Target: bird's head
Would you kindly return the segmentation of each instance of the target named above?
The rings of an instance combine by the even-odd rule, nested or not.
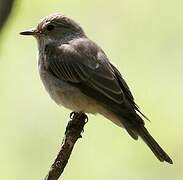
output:
[[[31,35],[35,37],[38,41],[38,43],[44,42],[45,43],[61,41],[67,40],[66,41],[79,36],[84,36],[84,33],[81,27],[75,22],[71,19],[59,13],[55,13],[45,17],[41,21],[37,26],[38,27],[28,30],[24,31],[19,34],[24,35]]]

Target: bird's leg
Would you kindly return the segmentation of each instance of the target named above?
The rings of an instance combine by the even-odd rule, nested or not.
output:
[[[88,118],[87,115],[82,112],[76,112],[74,111],[70,113],[70,119],[71,119],[68,123],[67,127],[66,128],[65,134],[70,130],[80,126],[83,124],[86,124],[88,122]],[[83,134],[84,130],[84,128],[82,131]],[[81,135],[78,137],[82,137]]]
[[[70,119],[68,123],[66,128],[65,133],[66,135],[66,132],[70,129],[74,127],[74,122],[73,121],[76,117],[78,114],[79,113],[74,111],[70,113]]]

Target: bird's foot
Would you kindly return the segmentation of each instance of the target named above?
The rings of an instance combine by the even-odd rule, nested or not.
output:
[[[85,125],[88,121],[88,118],[86,114],[82,112],[76,112],[74,111],[70,113],[70,117],[71,121],[76,118],[77,119],[84,118],[85,120]]]
[[[74,111],[70,113],[70,119],[72,120],[78,113]]]
[[[83,123],[84,125],[88,122],[88,118],[87,115],[82,112],[76,112],[74,111],[70,113],[70,119],[71,119],[68,123],[67,127],[66,128],[65,135],[66,133],[69,129],[74,128],[77,126],[81,126]],[[84,131],[84,129],[82,129],[82,134]],[[79,137],[82,138],[81,134]]]

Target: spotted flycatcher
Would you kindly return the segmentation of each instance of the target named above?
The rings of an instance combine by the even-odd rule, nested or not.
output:
[[[131,137],[136,140],[140,136],[149,147],[156,157],[161,161],[165,161],[172,164],[173,163],[171,159],[167,154],[153,138],[145,127],[145,124],[143,118],[146,118],[140,111],[134,100],[134,98],[128,86],[120,73],[117,69],[108,59],[103,50],[86,36],[83,30],[76,22],[61,14],[57,13],[58,14],[52,14],[44,18],[35,29],[28,30],[20,33],[22,35],[32,35],[37,39],[39,52],[39,59],[38,63],[40,76],[46,89],[51,97],[56,103],[76,112],[90,113],[95,114],[99,113],[119,126],[125,128]]]

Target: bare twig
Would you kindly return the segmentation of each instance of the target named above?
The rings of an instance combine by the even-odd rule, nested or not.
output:
[[[0,0],[0,32],[7,19],[11,11],[13,4],[14,0]]]
[[[65,136],[62,143],[61,148],[61,149],[54,162],[51,167],[49,172],[45,179],[46,180],[58,180],[64,170],[65,166],[66,166],[72,151],[77,139],[81,137],[81,134],[88,119],[86,115],[83,113],[77,113],[73,112],[70,116],[71,117],[71,121],[69,121],[67,127],[66,126]]]

